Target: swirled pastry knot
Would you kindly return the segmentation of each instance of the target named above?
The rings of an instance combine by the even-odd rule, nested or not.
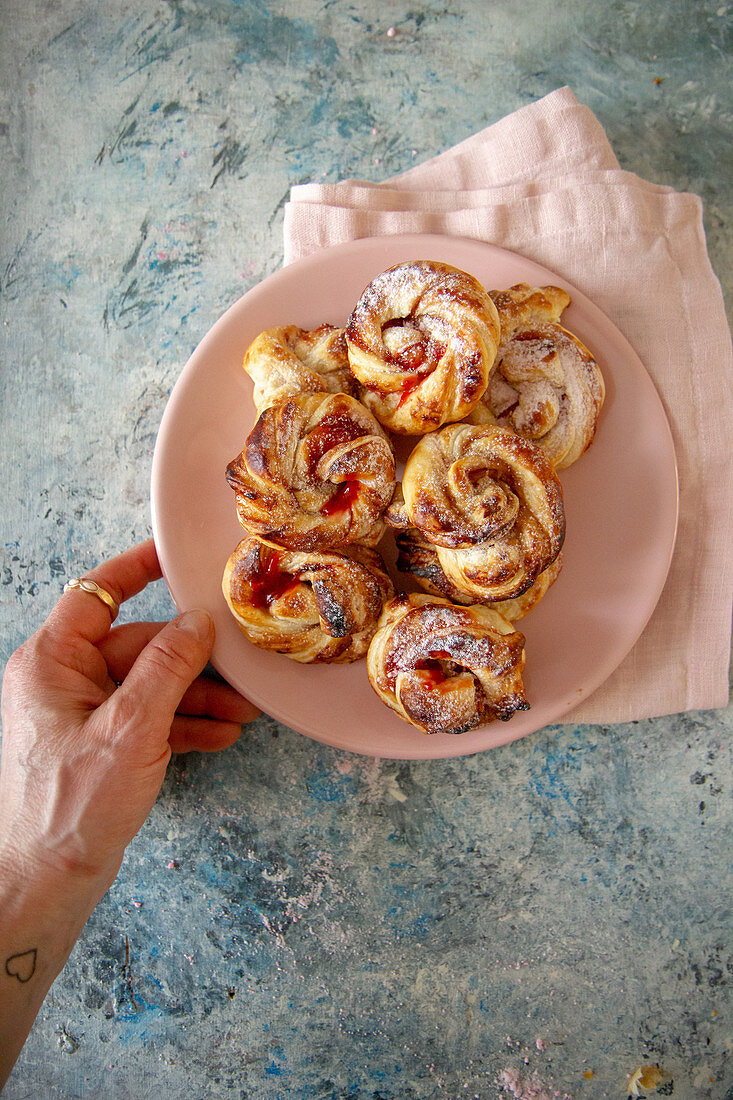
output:
[[[314,553],[287,550],[250,535],[240,542],[226,563],[221,589],[242,632],[258,647],[283,654],[302,663],[326,662],[341,663],[354,661],[364,656],[377,625],[384,601],[393,597],[393,586],[378,551],[354,543],[340,551],[321,551]]]
[[[259,334],[246,351],[242,366],[254,383],[253,398],[258,414],[268,407],[296,394],[311,392],[342,392],[356,396],[356,385],[349,368],[344,331],[326,323],[313,330],[305,330],[292,324],[268,329]]]
[[[491,292],[501,320],[502,334],[494,371],[485,394],[469,418],[474,423],[494,423],[511,429],[540,446],[555,468],[566,468],[578,459],[592,442],[605,396],[605,384],[600,370],[591,353],[577,337],[559,324],[560,313],[570,302],[569,294],[559,288],[550,286],[535,288],[518,283],[505,292]]]
[[[368,651],[367,664],[370,683],[382,700],[401,717],[426,733],[460,734],[494,719],[509,720],[516,711],[529,709],[522,682],[522,673],[525,661],[524,638],[497,612],[485,607],[460,607],[440,598],[423,594],[411,594],[398,597],[386,604]]]
[[[424,434],[447,422],[462,420],[475,406],[487,387],[499,340],[499,318],[488,292],[473,276],[441,262],[418,260],[397,265],[379,274],[363,292],[347,323],[346,334],[350,367],[362,387],[361,399],[387,429],[404,434]]]
[[[386,512],[387,522],[398,528],[416,527],[436,549],[441,569],[452,584],[480,603],[511,599],[525,592],[558,556],[564,540],[565,522],[562,489],[555,470],[539,448],[504,428],[459,424],[447,426],[420,439],[408,458],[402,481],[403,504],[396,500]]]
[[[359,401],[345,394],[318,393],[298,395],[265,409],[258,419],[241,454],[228,465],[226,477],[235,494],[239,521],[249,533],[258,535],[289,549],[308,550],[330,548],[357,541],[376,541],[381,531],[382,515],[394,490],[395,465],[390,443],[377,421]]]
[[[400,572],[410,575],[424,591],[446,598],[455,603],[468,605],[477,602],[475,597],[462,591],[447,578],[440,564],[436,548],[414,527],[396,534],[396,542],[398,551],[397,568]],[[515,598],[498,601],[487,601],[487,606],[491,606],[510,622],[515,622],[523,618],[538,604],[558,577],[562,563],[562,552],[556,559],[543,571],[529,588]]]

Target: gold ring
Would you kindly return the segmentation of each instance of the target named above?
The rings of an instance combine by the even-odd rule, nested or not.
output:
[[[65,583],[63,591],[80,590],[96,596],[103,601],[110,611],[113,622],[116,618],[119,611],[119,606],[109,592],[104,589],[93,580],[89,578],[75,578]]]

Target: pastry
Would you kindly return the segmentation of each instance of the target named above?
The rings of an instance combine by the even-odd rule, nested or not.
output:
[[[444,597],[455,603],[470,605],[478,602],[475,597],[463,592],[450,582],[441,568],[436,548],[415,527],[397,534],[396,543],[398,551],[397,570],[413,577],[424,591]],[[518,621],[537,605],[558,577],[562,563],[562,553],[553,561],[524,593],[512,599],[485,603],[511,622]]]
[[[524,637],[493,609],[477,606],[469,607],[457,606],[441,598],[424,594],[411,594],[396,597],[385,605],[367,654],[367,668],[371,685],[383,701],[401,717],[426,733],[460,734],[494,719],[509,720],[516,711],[529,709],[522,682],[524,662]]]
[[[344,330],[325,323],[312,331],[290,324],[269,329],[259,334],[246,351],[242,367],[254,382],[253,399],[258,415],[266,408],[296,394],[323,391],[356,395],[356,384],[349,368]]]
[[[345,327],[350,368],[361,385],[360,398],[385,427],[399,434],[422,434],[468,416],[486,389],[499,341],[499,321],[497,311],[487,291],[473,276],[443,263],[419,259],[398,265],[379,274],[364,290]]]
[[[314,553],[287,550],[250,535],[241,541],[226,563],[221,589],[242,632],[258,647],[281,653],[301,663],[328,662],[352,662],[364,656],[377,625],[384,601],[393,597],[394,589],[378,552],[355,543],[339,551],[321,551]]]
[[[558,556],[564,540],[565,524],[562,490],[556,472],[540,449],[507,429],[456,423],[421,438],[406,462],[401,491],[386,513],[387,522],[397,529],[417,528],[436,548],[440,566],[450,582],[475,600],[493,602],[515,598],[527,590]]]
[[[570,302],[570,296],[558,287],[531,287],[526,284],[518,284],[505,291],[492,291],[491,295],[497,307],[501,323],[501,340],[496,359],[496,366],[483,397],[468,418],[473,423],[492,423],[509,428],[538,445],[556,468],[566,468],[578,459],[592,442],[605,396],[605,386],[601,372],[591,353],[577,337],[559,324],[560,315]]]
[[[395,472],[394,458],[388,438],[376,420],[360,402],[345,394],[316,393],[294,396],[262,411],[240,455],[230,463],[225,476],[235,493],[238,516],[244,529],[289,549],[308,550],[331,548],[357,541],[376,542],[382,530],[381,516],[393,493]]]

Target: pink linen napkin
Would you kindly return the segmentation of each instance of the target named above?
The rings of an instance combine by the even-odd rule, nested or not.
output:
[[[435,233],[478,239],[517,252],[555,271],[594,301],[623,333],[640,356],[662,399],[674,438],[680,478],[680,517],[677,544],[667,582],[654,614],[634,648],[608,680],[565,721],[613,723],[693,710],[727,705],[733,590],[733,529],[730,421],[733,354],[721,290],[707,255],[700,198],[645,181],[620,168],[600,123],[566,87],[512,114],[441,155],[380,185],[362,181],[294,186],[284,212],[285,264],[323,248],[357,238],[406,233]]]

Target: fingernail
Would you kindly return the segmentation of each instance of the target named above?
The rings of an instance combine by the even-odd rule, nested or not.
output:
[[[213,631],[213,620],[207,611],[200,609],[193,609],[182,614],[174,621],[177,628],[188,632],[192,634],[200,640],[208,640]]]

